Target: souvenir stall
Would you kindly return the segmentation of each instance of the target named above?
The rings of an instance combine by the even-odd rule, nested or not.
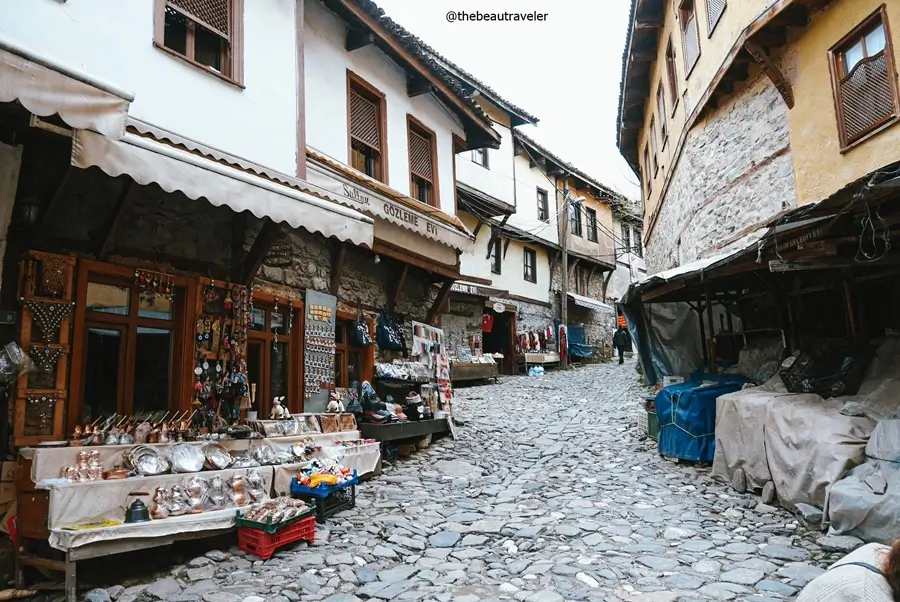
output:
[[[458,347],[455,354],[450,358],[452,382],[479,381],[492,379],[497,380],[499,375],[498,360],[502,360],[505,356],[501,353],[483,353],[482,334],[474,334],[469,336],[469,347]]]
[[[359,431],[355,417],[335,392],[335,297],[309,291],[304,300],[300,295],[34,252],[27,255],[20,268],[21,320],[17,344],[23,353],[16,385],[13,438],[19,452],[16,470],[17,503],[11,513],[17,518],[11,534],[17,548],[18,580],[25,565],[66,572],[67,599],[75,601],[75,569],[79,560],[170,544],[178,540],[211,536],[235,529],[238,509],[270,523],[301,518],[307,507],[265,503],[271,497],[291,494],[295,485],[322,492],[340,489],[380,466],[380,445]],[[160,383],[142,381],[140,373],[156,374],[157,366],[137,362],[161,363],[165,374]],[[130,340],[139,346],[127,350],[121,344]],[[165,336],[162,347],[154,337]],[[242,526],[241,545],[247,544]]]
[[[446,432],[450,429],[447,419],[452,419],[452,389],[450,377],[450,364],[443,331],[430,325],[412,321],[412,341],[410,357],[376,364],[376,387],[364,385],[361,400],[366,419],[359,427],[364,437],[384,442],[408,439]],[[395,326],[391,338],[400,341],[406,339],[400,333],[400,329]]]
[[[539,330],[522,331],[517,333],[517,356],[524,367],[527,374],[530,366],[543,366],[561,363],[561,357],[559,351],[554,349],[554,336],[553,327],[548,325],[547,327]]]

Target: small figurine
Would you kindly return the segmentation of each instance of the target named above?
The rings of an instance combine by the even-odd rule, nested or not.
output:
[[[336,393],[332,393],[331,396],[330,401],[326,409],[327,413],[343,413],[345,410],[343,404]]]
[[[272,398],[272,409],[270,415],[270,419],[275,420],[282,420],[289,419],[291,415],[284,404],[285,396]]]

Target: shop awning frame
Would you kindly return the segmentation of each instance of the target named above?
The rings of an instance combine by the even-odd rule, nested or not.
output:
[[[0,37],[0,103],[19,102],[31,113],[40,117],[58,115],[68,125],[77,130],[92,130],[110,138],[119,139],[124,135],[128,110],[134,98],[133,94],[114,85],[57,62],[6,38]]]
[[[567,292],[568,296],[575,304],[577,306],[596,311],[615,311],[612,306],[601,301],[571,292]]]
[[[304,191],[299,190],[148,138],[128,133],[119,140],[113,140],[93,132],[81,130],[75,133],[73,141],[72,166],[84,169],[94,166],[113,177],[128,175],[141,185],[157,184],[168,193],[179,191],[193,200],[204,198],[215,206],[227,206],[237,213],[248,211],[258,218],[268,218],[277,223],[282,223],[360,246],[372,248],[374,243],[373,220],[365,215]]]

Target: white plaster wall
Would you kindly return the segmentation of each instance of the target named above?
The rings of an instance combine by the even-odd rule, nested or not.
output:
[[[515,214],[511,216],[508,222],[511,226],[527,232],[553,244],[559,244],[559,233],[557,217],[558,210],[555,189],[555,182],[548,178],[538,168],[530,169],[528,158],[520,156],[514,157],[515,165],[517,205]],[[548,194],[548,201],[549,223],[538,220],[537,188],[545,189]]]
[[[513,170],[514,151],[512,134],[509,128],[494,121],[494,129],[501,135],[501,144],[499,149],[487,149],[488,155],[488,169],[472,161],[472,153],[467,151],[456,156],[457,177],[459,181],[515,207],[516,203]]]
[[[496,274],[491,271],[491,260],[486,258],[491,229],[485,225],[479,231],[473,251],[460,256],[461,273],[464,277],[471,276],[492,280],[492,287],[506,290],[515,295],[543,302],[550,302],[550,278],[549,257],[546,250],[536,245],[528,245],[518,241],[511,241],[501,265],[501,274]],[[537,283],[524,280],[524,251],[526,247],[536,251]],[[467,213],[462,213],[459,218],[473,231],[478,221]]]
[[[296,173],[296,85],[295,0],[252,0],[245,3],[244,90],[231,85],[153,47],[153,0],[75,0],[63,3],[56,0],[4,0],[0,6],[0,34],[54,60],[110,82],[135,94],[130,115],[207,144],[289,174]]]
[[[308,0],[305,7],[306,144],[346,165],[349,161],[347,106],[347,68],[380,91],[386,96],[388,159],[388,185],[402,194],[410,195],[410,183],[407,134],[407,113],[412,115],[435,133],[437,141],[438,172],[440,208],[448,214],[455,214],[453,171],[454,159],[452,137],[454,133],[463,138],[464,132],[456,117],[433,97],[428,94],[409,99],[406,90],[406,74],[400,67],[372,45],[349,53],[345,50],[346,24],[318,0]]]
[[[632,282],[636,282],[646,277],[646,261],[633,253],[621,253],[623,242],[620,238],[616,244],[618,254],[616,265],[616,269],[611,278],[607,290],[607,299],[621,299]],[[613,229],[617,237],[621,237],[622,223],[617,219],[613,220]],[[633,243],[638,228],[631,227],[631,239]]]

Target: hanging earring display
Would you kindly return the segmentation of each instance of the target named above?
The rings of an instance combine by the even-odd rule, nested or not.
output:
[[[163,297],[170,301],[174,300],[175,281],[175,277],[171,275],[140,269],[135,269],[135,283],[140,295],[141,299],[147,303],[152,305],[158,297]]]
[[[274,336],[273,339],[273,348],[277,348],[278,342],[278,331],[282,324],[276,324],[276,316],[279,316],[280,320],[279,307],[279,298],[276,296],[274,299],[274,309],[272,313],[272,323],[271,325]]]
[[[25,420],[25,429],[26,433],[33,433],[38,435],[52,433],[55,406],[58,398],[56,394],[49,394],[47,395],[29,395],[26,397]]]
[[[293,316],[294,314],[293,309],[294,303],[294,299],[293,295],[289,297],[288,310],[288,321],[287,332],[286,330],[287,335],[291,335],[292,331],[293,321]]]
[[[70,302],[60,302],[44,301],[32,299],[22,299],[21,301],[26,308],[33,313],[33,323],[37,324],[42,336],[41,340],[48,344],[58,333],[62,323],[71,314],[74,303]]]
[[[40,281],[39,292],[40,296],[55,298],[60,298],[64,296],[67,286],[67,277],[68,263],[65,257],[55,256],[45,256],[40,259]]]
[[[34,364],[46,373],[51,373],[55,372],[58,361],[65,351],[63,347],[53,347],[48,345],[43,347],[33,346],[28,353]]]

